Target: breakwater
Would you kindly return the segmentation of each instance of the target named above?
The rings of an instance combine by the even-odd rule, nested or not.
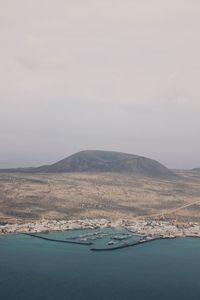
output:
[[[160,237],[154,237],[156,238],[141,240],[136,242],[130,243],[124,243],[124,244],[113,247],[101,248],[92,248],[89,250],[94,251],[111,251],[120,249],[124,248],[131,247],[139,245],[146,243],[152,242],[157,240],[164,239],[166,238]]]
[[[48,241],[52,242],[63,243],[73,244],[86,245],[92,245],[92,242],[87,242],[67,240],[63,240],[48,238],[44,237],[29,233],[22,233],[25,235],[32,237],[37,238]]]

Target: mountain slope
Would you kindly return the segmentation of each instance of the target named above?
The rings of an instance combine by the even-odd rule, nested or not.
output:
[[[48,172],[56,173],[63,172],[129,172],[139,174],[146,176],[155,177],[175,177],[176,175],[170,170],[158,162],[154,160],[147,158],[135,155],[118,152],[109,151],[91,150],[86,151],[82,151],[74,154],[62,160],[51,165],[42,166],[37,168],[15,169],[10,169],[10,171],[27,172],[33,173],[38,172]]]

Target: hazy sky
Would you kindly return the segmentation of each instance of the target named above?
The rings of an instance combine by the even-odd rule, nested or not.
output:
[[[54,162],[74,152],[85,149],[94,149],[117,150],[145,156],[158,160],[169,167],[176,168],[200,167],[200,0],[194,0],[48,0],[0,0],[0,167],[28,166]]]

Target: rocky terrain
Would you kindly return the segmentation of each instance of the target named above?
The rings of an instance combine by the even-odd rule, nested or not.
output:
[[[122,218],[137,220],[141,219],[162,220],[170,220],[175,219],[181,222],[199,222],[200,214],[200,175],[194,172],[179,171],[177,178],[156,178],[140,175],[142,174],[110,172],[102,172],[58,173],[0,173],[0,220],[1,224],[10,223],[26,223],[30,221],[45,219],[50,220],[65,220],[91,218],[103,218],[115,220]]]

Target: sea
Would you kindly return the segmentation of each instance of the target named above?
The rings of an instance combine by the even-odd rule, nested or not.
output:
[[[41,239],[21,234],[0,236],[0,300],[99,300],[124,300],[128,299],[141,300],[200,300],[200,239],[194,238],[163,239],[131,247],[110,251],[90,251],[91,247],[101,248],[114,246],[107,243],[111,240],[118,244],[125,242],[119,238],[127,234],[127,243],[130,240],[127,233],[116,229],[81,230],[62,232],[53,232],[38,235],[43,237],[62,240],[85,241],[91,241],[93,245],[87,245],[60,243]],[[139,236],[132,236],[132,240],[137,240]],[[112,239],[118,236],[119,240]]]

